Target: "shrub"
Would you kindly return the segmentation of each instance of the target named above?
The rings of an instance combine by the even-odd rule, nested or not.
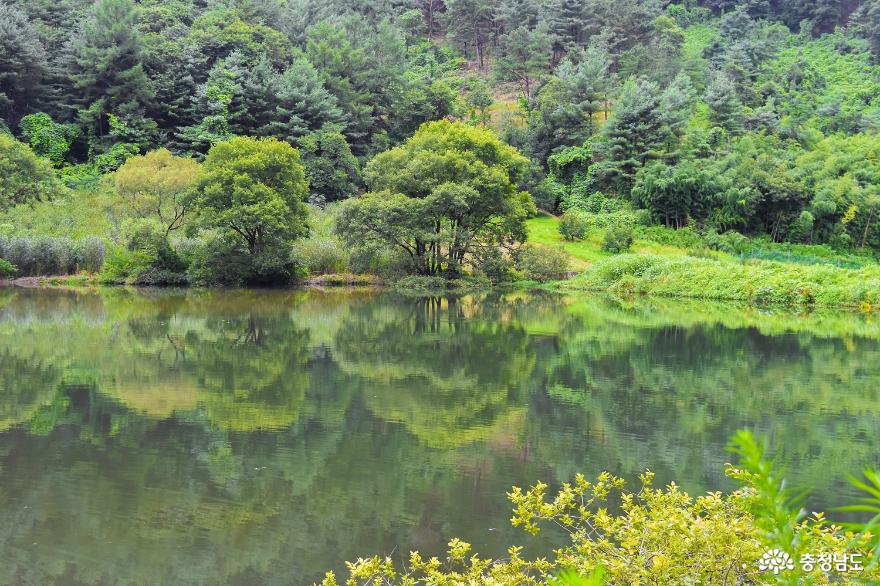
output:
[[[563,278],[568,269],[569,258],[562,248],[526,245],[516,251],[515,260],[515,265],[527,279],[542,282]]]
[[[190,283],[197,286],[240,286],[246,283],[251,274],[251,261],[246,253],[237,242],[221,237],[214,237],[206,240],[192,252],[192,260],[187,270],[187,276]]]
[[[711,231],[706,234],[705,239],[707,246],[713,249],[732,254],[741,254],[747,251],[750,246],[750,242],[747,237],[735,231],[728,231],[721,234]]]
[[[107,261],[101,278],[106,282],[143,285],[175,285],[185,283],[186,265],[177,253],[171,246],[162,223],[156,219],[143,219],[126,222],[122,231],[127,235],[125,247],[115,247]]]
[[[589,215],[577,209],[569,209],[562,217],[559,224],[559,231],[565,240],[572,241],[584,239],[589,232],[592,224],[591,219]]]
[[[830,523],[821,512],[805,518],[801,511],[802,500],[789,487],[761,444],[749,432],[741,431],[734,438],[730,450],[739,455],[739,466],[726,465],[725,474],[741,486],[727,495],[716,491],[693,497],[674,483],[656,489],[652,471],[642,473],[638,490],[628,489],[623,479],[603,471],[594,482],[579,474],[553,495],[541,481],[526,490],[515,486],[507,496],[513,504],[512,524],[537,537],[544,527],[562,528],[567,542],[553,549],[553,556],[529,559],[522,556],[522,547],[512,546],[503,560],[482,559],[471,551],[471,544],[452,538],[444,562],[412,552],[405,567],[397,568],[391,557],[372,557],[347,564],[347,585],[492,584],[499,586],[536,586],[540,584],[620,585],[641,584],[825,584],[830,576],[818,572],[819,579],[797,566],[784,581],[772,567],[761,571],[758,563],[768,550],[781,549],[796,557],[817,551],[827,552],[833,557],[846,553],[865,552],[863,572],[835,577],[829,581],[849,585],[875,583],[880,575],[880,564],[872,563],[880,549],[876,538],[877,520],[854,525],[850,533]],[[865,471],[867,482],[853,481],[865,496],[846,510],[875,512],[880,478],[876,471]],[[328,571],[321,586],[339,586],[335,575]]]
[[[529,187],[528,191],[532,194],[535,204],[538,209],[553,212],[559,207],[560,202],[562,202],[565,195],[565,187],[550,177],[545,177],[541,182]]]
[[[61,192],[60,185],[49,162],[39,157],[26,145],[16,140],[9,135],[0,132],[0,212],[15,205],[50,199]]]
[[[587,274],[595,280],[604,284],[610,284],[624,277],[629,276],[639,277],[659,263],[661,257],[657,257],[648,255],[638,255],[632,254],[611,258],[600,262],[593,266]]]
[[[305,267],[309,274],[324,274],[345,272],[348,267],[348,254],[339,241],[332,237],[325,236],[298,241],[293,244],[291,259],[294,264]]]
[[[607,228],[604,235],[602,249],[609,252],[618,253],[628,251],[633,242],[633,230],[632,226],[622,222],[611,225]]]
[[[125,284],[133,284],[139,275],[149,270],[151,266],[151,259],[143,251],[131,250],[124,246],[110,246],[101,274],[101,280],[108,283]]]
[[[355,246],[350,249],[348,263],[349,271],[359,274],[374,274],[390,279],[399,278],[412,273],[416,268],[410,256],[400,249],[388,247],[377,243],[369,243],[359,246]]]
[[[17,270],[15,266],[9,262],[3,259],[0,259],[0,278],[10,277],[16,274]]]
[[[607,196],[601,192],[594,192],[587,194],[581,185],[574,185],[570,194],[564,198],[563,208],[568,209],[577,209],[586,212],[596,214],[608,214],[629,209],[627,202],[619,198]]]
[[[634,231],[637,238],[654,242],[665,245],[674,246],[687,249],[705,247],[706,245],[704,237],[697,231],[689,226],[678,229],[669,228],[662,226],[640,226]]]
[[[808,240],[812,234],[814,226],[815,220],[814,216],[809,211],[803,210],[790,226],[788,237],[792,242],[803,242]]]
[[[450,284],[447,280],[441,277],[431,276],[423,276],[412,275],[401,278],[394,283],[394,288],[400,292],[421,294],[422,293],[428,293],[444,291],[448,289]]]
[[[487,277],[479,275],[474,276],[466,276],[456,279],[451,280],[449,284],[450,287],[460,293],[485,291],[491,289],[493,284]]]
[[[491,246],[476,255],[475,268],[494,284],[514,280],[514,271],[515,269],[513,259],[507,255],[498,247]]]

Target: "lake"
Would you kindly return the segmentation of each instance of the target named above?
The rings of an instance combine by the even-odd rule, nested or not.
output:
[[[629,304],[608,299],[519,292],[459,298],[416,298],[366,291],[135,291],[121,288],[98,291],[0,289],[0,584],[310,584],[348,559],[384,552],[398,558],[414,548],[437,555],[453,535],[470,542],[484,555],[497,555],[514,542],[540,552],[540,542],[511,526],[506,491],[542,480],[556,486],[580,471],[592,477],[605,469],[633,480],[644,468],[656,471],[658,484],[675,481],[691,492],[734,488],[724,475],[727,439],[739,427],[755,428],[776,447],[793,483],[812,487],[811,508],[832,508],[847,498],[846,475],[880,463],[880,325],[876,317],[840,312],[798,314],[718,304],[638,300]]]

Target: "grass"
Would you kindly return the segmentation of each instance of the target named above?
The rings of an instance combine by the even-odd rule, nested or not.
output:
[[[561,247],[571,258],[571,268],[576,271],[585,269],[595,262],[612,255],[601,250],[602,236],[598,232],[591,234],[587,240],[571,242],[563,240],[558,230],[559,220],[553,216],[543,215],[527,221],[528,233],[528,242],[542,246],[552,246]]]
[[[615,255],[602,250],[603,233],[597,229],[590,233],[587,239],[579,241],[567,241],[562,238],[558,230],[559,219],[549,215],[543,215],[529,220],[527,224],[529,238],[528,242],[542,246],[552,246],[561,247],[571,258],[571,269],[577,271],[584,270],[596,262]],[[633,244],[632,249],[636,253],[676,256],[686,255],[686,251],[681,248],[648,240],[636,239]]]
[[[842,266],[836,262],[819,263],[787,262],[783,260],[765,260],[758,258],[740,258],[726,253],[712,252],[700,257],[689,256],[685,249],[648,240],[635,240],[631,253],[616,255],[601,251],[601,234],[596,231],[583,241],[565,242],[558,232],[558,220],[550,215],[528,220],[529,241],[542,246],[560,246],[572,259],[572,268],[581,272],[571,280],[557,283],[553,287],[563,291],[604,291],[620,296],[647,295],[660,297],[705,299],[798,306],[852,307],[867,311],[880,310],[880,264],[870,262],[858,267]],[[768,250],[781,245],[768,245]]]
[[[312,286],[368,286],[372,287],[376,286],[380,286],[384,283],[381,278],[375,275],[343,273],[336,273],[332,274],[325,274],[313,276],[305,280],[305,283]]]
[[[92,274],[81,273],[79,274],[47,277],[46,279],[49,284],[53,286],[80,287],[93,286],[96,282],[96,275]]]
[[[596,264],[570,281],[558,285],[563,290],[601,290],[620,295],[644,294],[658,296],[743,301],[754,303],[777,303],[789,305],[811,305],[857,307],[866,311],[880,309],[880,265],[855,270],[826,265],[802,265],[769,261],[663,256],[647,254],[623,254]]]

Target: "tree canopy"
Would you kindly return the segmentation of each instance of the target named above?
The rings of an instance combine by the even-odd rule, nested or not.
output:
[[[298,151],[286,143],[273,138],[260,139],[239,137],[213,146],[205,159],[191,202],[203,228],[216,230],[236,250],[243,254],[250,274],[246,279],[261,280],[289,273],[290,269],[285,246],[286,241],[306,233],[305,201],[308,187]]]
[[[373,241],[398,247],[407,252],[418,273],[430,275],[441,273],[457,274],[480,247],[525,241],[524,221],[535,208],[528,194],[519,190],[518,185],[528,165],[528,160],[510,146],[504,144],[489,130],[471,127],[461,122],[438,121],[423,125],[410,140],[374,158],[364,171],[369,192],[361,197],[346,201],[339,220],[339,232],[352,243]]]

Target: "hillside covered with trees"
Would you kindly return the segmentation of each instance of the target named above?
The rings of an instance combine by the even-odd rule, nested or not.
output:
[[[661,0],[365,0],[354,2],[303,0],[3,0],[0,11],[0,271],[18,276],[99,271],[105,281],[147,284],[250,284],[286,282],[306,274],[351,272],[396,275],[484,276],[493,281],[550,278],[567,272],[567,264],[554,247],[528,245],[531,218],[541,210],[562,217],[561,236],[575,242],[603,229],[607,252],[627,251],[634,236],[693,249],[739,250],[743,237],[757,238],[764,253],[785,242],[803,252],[871,259],[880,247],[880,4],[875,0],[712,0],[669,3]]]

